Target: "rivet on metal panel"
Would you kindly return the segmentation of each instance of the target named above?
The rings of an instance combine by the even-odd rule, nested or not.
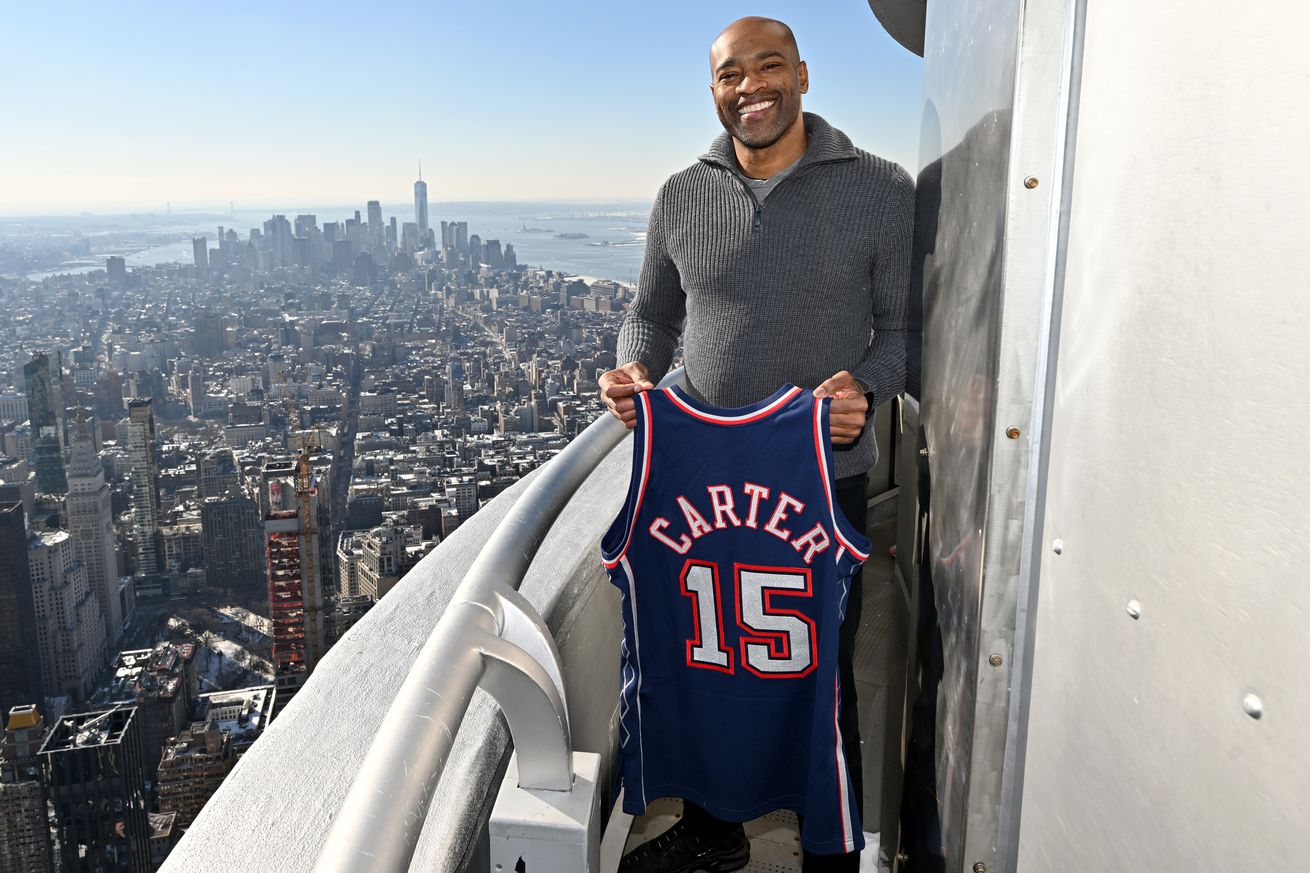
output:
[[[1141,604],[1136,600],[1130,600],[1126,606],[1126,612],[1132,619],[1136,620],[1140,618],[1141,614]]]
[[[1052,549],[1054,553],[1058,555],[1063,553],[1064,545],[1062,539],[1057,538],[1052,543]]]
[[[1260,698],[1254,694],[1248,694],[1244,697],[1243,704],[1245,712],[1254,719],[1260,719],[1263,714],[1263,704]]]
[[[973,866],[974,873],[986,873],[987,869],[985,863],[981,862],[976,862]]]
[[[1028,176],[1024,181],[1025,187],[1029,189],[1033,189],[1037,187],[1039,183],[1037,178],[1032,176]]]
[[[1017,427],[1011,426],[1006,431],[1007,437],[1012,440],[1017,440],[1021,435],[1021,430]]]
[[[1001,666],[1003,662],[1003,657],[999,654],[992,654],[989,659],[989,662],[992,666],[997,667]]]

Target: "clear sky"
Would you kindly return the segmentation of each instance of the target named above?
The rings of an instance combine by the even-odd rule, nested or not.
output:
[[[887,38],[864,0],[595,2],[580,0],[429,0],[425,2],[132,2],[20,0],[6,5],[0,40],[0,215],[157,208],[190,209],[276,205],[409,200],[420,159],[431,200],[647,200],[668,174],[692,162],[719,130],[708,89],[708,43],[735,17],[762,13],[792,25],[812,79],[804,104],[850,134],[857,145],[916,169],[921,61]]]

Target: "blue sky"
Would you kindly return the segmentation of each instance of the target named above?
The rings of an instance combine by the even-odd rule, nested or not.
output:
[[[921,61],[889,40],[863,0],[759,2],[669,0],[659,3],[503,0],[380,4],[321,2],[28,2],[8,7],[0,34],[0,107],[0,214],[159,207],[190,208],[355,202],[405,202],[420,159],[432,200],[648,200],[664,177],[695,159],[719,130],[708,90],[708,45],[719,29],[740,15],[763,13],[791,23],[810,69],[811,89],[804,105],[848,132],[858,145],[913,168],[917,153]]]

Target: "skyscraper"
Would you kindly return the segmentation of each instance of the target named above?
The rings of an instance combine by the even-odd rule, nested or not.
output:
[[[148,397],[129,400],[128,437],[128,452],[131,471],[133,528],[138,550],[138,575],[152,576],[158,573],[160,568],[157,538],[159,518],[158,469],[155,440],[155,425],[152,409],[152,402]]]
[[[265,579],[261,563],[261,542],[258,506],[253,499],[236,488],[224,494],[205,497],[201,504],[201,517],[204,545],[206,580],[208,586],[252,593],[258,591]]]
[[[380,202],[376,200],[369,200],[367,204],[367,225],[369,246],[372,251],[380,251],[384,248],[385,238],[385,229]]]
[[[304,460],[267,461],[263,471],[260,499],[264,512],[268,576],[268,597],[274,637],[272,649],[278,709],[282,708],[303,685],[326,649],[322,547],[319,537],[324,535],[318,524],[318,489],[315,482],[302,487],[300,463],[309,463]]]
[[[428,230],[428,197],[427,184],[421,180],[421,166],[420,169],[420,179],[414,183],[415,219],[419,233],[419,247],[423,247],[427,238]]]
[[[47,814],[47,802],[38,753],[46,734],[44,721],[36,705],[11,707],[0,751],[0,873],[52,873],[52,856]]]
[[[41,702],[44,690],[36,628],[35,609],[28,560],[25,516],[22,502],[0,503],[0,711],[7,712],[11,707]]]
[[[31,536],[28,543],[28,560],[32,586],[43,679],[47,692],[67,695],[78,701],[86,700],[93,689],[97,674],[106,661],[105,624],[100,614],[99,603],[88,584],[86,568],[75,558],[70,534],[65,531],[42,531]]]
[[[192,240],[193,250],[193,258],[196,268],[198,277],[203,278],[207,277],[209,272],[207,238],[203,237],[199,237]]]
[[[72,455],[68,475],[69,491],[67,501],[68,522],[75,557],[85,566],[89,585],[98,602],[105,629],[106,644],[110,652],[116,651],[122,634],[123,615],[118,590],[118,575],[114,539],[110,489],[106,481],[102,464],[95,451],[91,430],[95,423],[84,416],[74,422],[72,434]]]
[[[33,450],[33,456],[38,488],[46,493],[63,494],[67,488],[63,459],[65,415],[63,399],[61,354],[57,351],[35,353],[24,368]]]
[[[146,774],[143,764],[141,727],[135,705],[100,712],[65,716],[56,723],[41,750],[46,784],[58,821],[58,844],[64,870],[101,870],[128,873],[148,873],[152,868],[149,855],[149,825],[144,793]]]

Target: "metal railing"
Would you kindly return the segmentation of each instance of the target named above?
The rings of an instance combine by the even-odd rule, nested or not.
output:
[[[314,873],[343,873],[367,870],[377,873],[403,873],[408,870],[437,785],[475,690],[480,687],[492,695],[505,715],[517,755],[521,787],[567,791],[572,786],[571,740],[559,652],[541,616],[517,591],[532,560],[558,516],[578,488],[628,433],[621,423],[606,413],[582,432],[531,481],[479,553],[408,673],[365,757],[317,858]],[[682,369],[667,374],[660,386],[683,382]]]

